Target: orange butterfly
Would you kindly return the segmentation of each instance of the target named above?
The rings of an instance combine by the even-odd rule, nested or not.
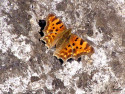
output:
[[[85,41],[76,35],[71,33],[71,29],[67,29],[66,27],[59,18],[58,18],[53,14],[49,14],[46,20],[47,24],[45,27],[44,31],[43,29],[44,36],[40,39],[45,42],[47,47],[50,48],[54,47],[55,45],[56,47],[56,49],[53,55],[57,57],[59,60],[59,58],[63,60],[65,62],[67,60],[71,58],[76,59],[77,59],[82,55],[88,54],[92,54],[94,51],[93,47],[91,46]]]

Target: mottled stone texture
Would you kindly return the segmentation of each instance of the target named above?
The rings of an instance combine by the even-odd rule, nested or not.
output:
[[[125,94],[125,1],[123,0],[0,0],[0,94],[85,94]],[[46,45],[39,40],[40,36],[39,32],[44,28],[39,26],[39,20],[44,20],[49,13],[53,13],[60,17],[67,27],[68,28],[72,28],[72,33],[74,33],[86,40],[94,47],[95,53],[90,57],[86,56],[82,56],[79,61],[71,60],[64,65],[62,65],[62,62],[56,58],[52,56],[54,49],[49,50],[44,46]]]

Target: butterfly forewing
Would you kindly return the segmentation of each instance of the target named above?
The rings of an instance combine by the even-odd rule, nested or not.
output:
[[[60,19],[55,16],[56,15],[51,14],[47,17],[46,21],[47,19],[47,24],[44,30],[43,31],[45,36],[41,39],[44,41],[45,41],[46,45],[48,48],[52,48],[56,43],[56,41],[59,39],[57,37],[59,36],[61,32],[62,32],[67,28],[65,26]]]

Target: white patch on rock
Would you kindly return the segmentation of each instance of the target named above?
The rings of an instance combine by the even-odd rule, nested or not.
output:
[[[88,35],[87,39],[91,41],[95,44],[97,45],[100,44],[100,43],[103,39],[103,33],[100,33],[96,27],[96,21],[94,21],[93,24],[93,30],[94,32],[93,37],[89,37]]]
[[[116,0],[117,3],[124,4],[125,2],[125,0]]]
[[[39,80],[39,81],[31,83],[30,85],[29,83],[29,87],[33,90],[35,90],[42,89],[44,85],[45,84],[43,80]]]
[[[26,91],[26,89],[28,86],[29,79],[19,76],[17,77],[13,77],[7,78],[9,79],[4,82],[5,83],[0,84],[0,87],[2,91],[0,91],[1,92],[3,93],[4,92],[10,91],[9,90],[10,87],[13,91],[13,94],[16,94],[20,92]]]
[[[46,74],[50,72],[52,67],[48,65],[43,64],[44,72]]]
[[[71,76],[75,75],[78,70],[82,68],[82,62],[78,62],[74,60],[73,62],[69,63],[70,62],[66,63],[66,66],[65,66],[63,71],[65,72],[63,73],[67,73],[71,75]]]
[[[11,7],[12,5],[14,10],[15,10],[19,9],[19,5],[18,7],[16,3],[11,3]]]
[[[118,15],[124,18],[125,18],[125,0],[113,0],[117,3],[114,7],[116,8],[117,12]]]
[[[55,78],[53,78],[50,76],[48,76],[46,81],[45,84],[47,88],[47,89],[52,90],[53,89],[52,84],[52,83],[54,79]]]
[[[92,79],[92,83],[93,82],[91,86],[90,86],[92,90],[91,93],[96,94],[99,92],[103,92],[107,89],[106,88],[104,88],[109,86],[110,87],[109,83],[112,81],[112,82],[116,83],[117,87],[121,86],[119,83],[119,78],[116,77],[114,73],[111,69],[110,67],[104,67],[104,69],[103,70],[99,70],[99,72],[95,73]],[[103,71],[104,70],[106,71]]]
[[[56,4],[58,3],[54,2],[51,2],[51,11],[54,12],[53,10],[56,10]]]
[[[103,48],[98,48],[100,49],[95,48],[95,52],[92,56],[91,58],[93,59],[93,66],[98,67],[96,68],[101,68],[105,66],[108,66],[108,63],[107,65],[108,61],[107,56],[105,53],[106,53],[104,49],[103,51]]]
[[[31,45],[30,44],[26,44],[25,41],[22,41],[21,44],[17,38],[18,42],[11,43],[14,45],[11,47],[11,50],[15,56],[19,58],[20,59],[25,60],[23,61],[28,61],[29,60],[31,56],[30,55],[31,49]]]
[[[109,83],[109,81],[110,75],[106,73],[97,72],[99,73],[94,74],[93,79],[92,78],[93,82],[96,81],[98,83],[93,83],[93,85],[91,85],[92,91],[92,93],[96,94],[97,93],[101,91],[103,91],[101,92],[105,91],[106,84],[107,86]]]
[[[45,81],[42,80],[44,79],[39,79],[41,80],[33,82],[29,81],[31,82],[27,85],[30,85],[27,87],[33,90],[37,90],[43,88],[45,85]],[[34,70],[32,70],[30,66],[28,66],[27,73],[29,78],[31,79],[31,76],[36,76],[41,77],[39,76],[43,73],[41,71],[41,74],[35,73],[34,74]]]
[[[9,20],[7,16],[4,16],[0,18],[1,21],[0,26],[1,29],[0,32],[1,30],[0,35],[0,50],[2,50],[2,53],[6,53],[10,48],[11,51],[16,57],[25,61],[28,61],[30,59],[31,55],[31,46],[30,44],[26,44],[25,41],[25,39],[29,39],[28,38],[22,35],[21,34],[19,38],[17,38],[17,35],[11,33],[12,29],[13,31],[13,27],[12,25],[8,25],[6,22],[6,18],[7,19]]]
[[[119,94],[125,94],[125,85],[124,87]]]
[[[53,0],[57,3],[59,3],[63,1],[64,0]]]
[[[32,76],[40,76],[36,73],[33,73]]]
[[[109,51],[113,51],[115,46],[116,46],[115,40],[113,39],[112,39],[109,41],[104,43],[103,46],[108,48]]]
[[[110,77],[111,76],[105,73],[99,72],[95,73],[92,80],[95,81],[96,79],[97,83],[102,83],[100,82],[104,83],[108,82]]]
[[[83,90],[79,88],[77,88],[75,94],[84,94],[87,93]]]
[[[74,76],[82,67],[82,62],[72,61],[74,62],[68,63],[70,62],[65,63],[67,64],[65,65],[63,70],[60,69],[59,71],[55,73],[56,77],[56,78],[60,79],[62,79],[60,80],[64,82],[64,86],[70,86],[71,85],[71,81],[69,81],[73,78],[71,77]]]
[[[2,0],[2,3],[0,0],[0,13],[2,9],[3,10],[7,12],[8,14],[9,12],[12,7],[13,6],[8,5],[11,3],[7,0]]]

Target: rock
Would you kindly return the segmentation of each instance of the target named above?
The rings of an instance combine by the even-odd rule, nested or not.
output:
[[[75,0],[76,1],[70,0],[22,0],[0,0],[0,62],[0,94],[28,94],[26,93],[46,94],[100,94],[102,93],[107,94],[125,94],[125,60],[125,12],[125,1],[123,0]],[[74,33],[86,40],[93,46],[95,50],[94,54],[90,57],[86,56],[82,56],[78,61],[72,60],[68,61],[65,65],[61,64],[62,62],[53,56],[53,49],[48,50],[45,46],[46,45],[39,40],[42,35],[42,31],[45,25],[45,19],[50,12],[56,14],[63,22],[67,28],[72,28],[72,33]],[[43,24],[43,27],[40,25]]]

